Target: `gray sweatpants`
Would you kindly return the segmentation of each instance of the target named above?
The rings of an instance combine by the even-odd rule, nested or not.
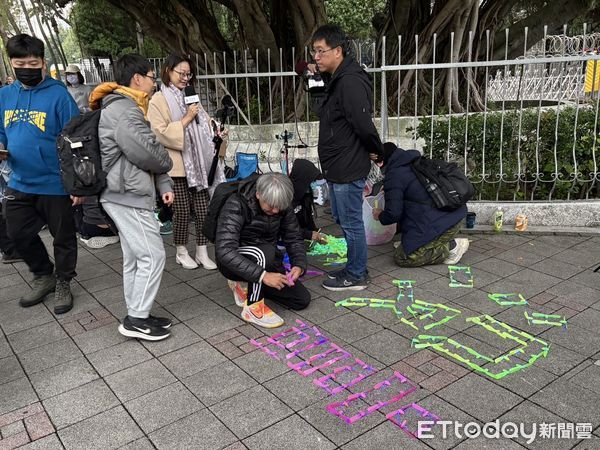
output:
[[[130,207],[108,202],[103,202],[102,206],[118,228],[123,255],[123,274],[124,294],[129,316],[139,318],[148,318],[159,288],[165,263],[165,252],[163,242],[159,232],[159,224],[152,211]]]

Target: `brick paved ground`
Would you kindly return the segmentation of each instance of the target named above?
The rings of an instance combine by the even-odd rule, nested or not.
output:
[[[346,399],[348,391],[331,396],[312,381],[331,372],[333,365],[305,378],[249,343],[250,338],[265,342],[264,331],[244,323],[222,276],[202,269],[187,271],[175,264],[172,242],[166,238],[168,260],[154,314],[170,316],[174,322],[172,338],[158,343],[144,343],[122,337],[115,327],[125,313],[122,291],[120,246],[94,251],[80,248],[78,274],[73,287],[76,298],[75,308],[65,316],[54,317],[51,301],[22,310],[16,301],[31,279],[23,264],[0,266],[0,450],[22,446],[32,449],[150,448],[307,449],[317,448],[514,449],[600,449],[600,276],[590,269],[600,262],[600,237],[590,237],[475,234],[464,262],[473,268],[475,289],[449,288],[446,266],[404,270],[393,265],[391,244],[369,249],[371,283],[367,297],[394,299],[398,290],[390,283],[394,279],[416,280],[415,297],[461,310],[461,315],[427,334],[444,334],[494,357],[510,349],[508,342],[463,319],[484,313],[550,343],[549,355],[528,368],[496,381],[432,350],[411,348],[411,339],[417,334],[386,309],[334,307],[335,301],[351,296],[322,289],[318,278],[306,282],[314,297],[309,309],[295,313],[276,306],[290,328],[297,318],[316,327],[335,344],[381,371],[348,389],[352,392],[365,391],[397,370],[417,385],[417,390],[397,403],[378,410],[350,425],[327,412],[326,405]],[[529,445],[522,439],[468,439],[452,436],[416,441],[387,419],[384,414],[414,402],[446,420],[467,422],[580,423],[591,423],[593,439],[539,438]],[[529,299],[531,311],[560,314],[568,319],[568,329],[527,325],[521,307],[502,307],[487,299],[488,292],[519,292]],[[362,402],[347,408],[351,415],[369,406]],[[408,426],[416,426],[416,415],[407,413]],[[390,397],[367,398],[370,405]]]

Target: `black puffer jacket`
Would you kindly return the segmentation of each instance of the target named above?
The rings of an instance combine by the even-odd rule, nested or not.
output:
[[[266,215],[262,210],[256,198],[256,182],[253,181],[242,186],[239,194],[235,194],[228,198],[221,210],[218,220],[215,243],[217,265],[230,271],[249,282],[258,282],[264,269],[260,266],[243,256],[237,251],[240,246],[259,245],[267,244],[275,247],[280,236],[290,257],[291,265],[299,267],[304,271],[307,265],[306,249],[300,233],[299,226],[292,207],[273,216]]]
[[[354,59],[348,56],[342,62],[331,78],[326,88],[326,96],[318,111],[320,122],[319,129],[318,152],[324,177],[329,181],[335,183],[349,183],[366,177],[371,169],[370,153],[382,154],[383,150],[382,144],[372,119],[373,103],[372,84],[367,74]]]

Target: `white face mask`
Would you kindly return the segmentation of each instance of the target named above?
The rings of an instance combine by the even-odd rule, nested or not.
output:
[[[78,75],[76,74],[68,74],[66,77],[67,82],[68,82],[72,85],[78,85],[79,83]]]

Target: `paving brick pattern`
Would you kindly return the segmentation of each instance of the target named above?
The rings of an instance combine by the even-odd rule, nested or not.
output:
[[[472,267],[475,283],[474,289],[450,289],[445,265],[403,270],[392,263],[393,244],[369,248],[370,286],[358,296],[395,299],[394,278],[415,280],[415,297],[461,310],[463,316],[427,333],[447,335],[495,356],[507,351],[507,344],[464,321],[464,317],[487,314],[550,343],[550,354],[527,369],[495,381],[435,351],[410,347],[415,332],[400,323],[390,309],[335,307],[335,301],[357,295],[331,292],[320,287],[320,277],[304,280],[314,299],[305,311],[290,311],[274,305],[290,327],[298,319],[316,326],[336,344],[381,371],[333,397],[314,384],[311,377],[303,377],[250,344],[251,339],[263,340],[277,331],[260,329],[242,321],[225,281],[217,272],[183,270],[174,260],[175,251],[170,237],[165,238],[167,263],[154,314],[173,318],[172,337],[159,343],[130,341],[117,333],[117,326],[124,313],[119,245],[93,251],[80,246],[77,280],[73,282],[75,309],[61,317],[52,313],[52,299],[28,309],[19,308],[18,296],[29,288],[31,276],[23,264],[0,265],[0,450],[16,448],[74,449],[111,448],[144,449],[332,449],[397,448],[420,449],[521,448],[600,449],[600,275],[591,272],[600,262],[600,237],[586,236],[468,234],[472,246],[461,263]],[[384,414],[412,401],[448,420],[482,423],[498,420],[520,423],[590,423],[592,439],[565,438],[541,439],[531,443],[520,437],[495,440],[452,436],[415,440],[385,418]],[[417,391],[400,403],[386,407],[350,425],[324,410],[329,403],[342,401],[350,393],[363,391],[397,370],[417,385]],[[523,292],[534,311],[564,315],[568,320],[568,329],[528,325],[520,309],[502,307],[486,299],[488,292]],[[335,225],[321,216],[322,231],[340,235]],[[333,367],[319,371],[318,376],[330,373]],[[416,427],[415,417],[408,419]]]

